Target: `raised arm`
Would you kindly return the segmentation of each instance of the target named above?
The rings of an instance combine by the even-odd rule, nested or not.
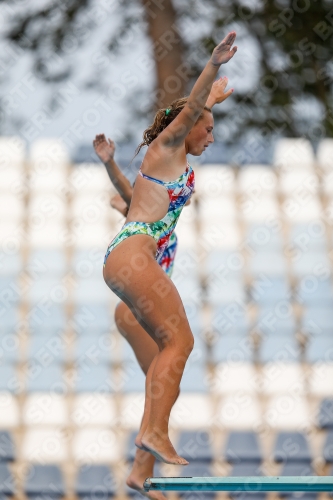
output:
[[[237,34],[233,31],[228,34],[213,51],[212,55],[195,84],[187,100],[186,104],[182,110],[177,116],[160,134],[155,140],[161,145],[165,146],[176,147],[181,145],[199,117],[203,110],[219,68],[223,64],[228,62],[237,51],[237,47],[232,47]]]
[[[113,141],[109,139],[107,141],[104,134],[97,134],[93,143],[94,148],[97,155],[104,164],[106,168],[108,174],[111,181],[125,202],[129,207],[132,197],[133,189],[128,179],[123,175],[118,166],[114,160],[115,145]]]

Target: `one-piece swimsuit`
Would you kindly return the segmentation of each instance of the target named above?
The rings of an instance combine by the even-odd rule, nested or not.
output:
[[[142,172],[140,167],[139,174],[143,177],[162,185],[167,189],[170,201],[167,213],[162,219],[152,222],[145,222],[131,221],[124,224],[119,232],[113,239],[107,249],[104,261],[104,266],[109,255],[114,248],[124,240],[129,237],[136,234],[144,234],[153,237],[157,244],[155,259],[170,276],[172,271],[175,251],[175,246],[176,240],[174,232],[178,219],[185,204],[192,194],[195,184],[194,171],[188,162],[186,170],[180,177],[172,181],[163,181],[147,175]]]

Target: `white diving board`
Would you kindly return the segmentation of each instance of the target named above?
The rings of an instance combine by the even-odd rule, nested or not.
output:
[[[162,490],[163,491],[244,491],[248,492],[269,491],[299,491],[306,492],[310,491],[317,492],[333,492],[333,476],[292,476],[262,477],[256,477],[152,477],[146,479],[143,486],[146,491]]]

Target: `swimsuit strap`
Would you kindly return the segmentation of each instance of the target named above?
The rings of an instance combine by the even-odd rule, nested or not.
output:
[[[141,166],[139,172],[139,173],[142,177],[153,181],[158,183],[162,185],[164,185],[164,181],[155,178],[147,175],[145,174],[141,171]]]
[[[185,174],[186,174],[190,166],[187,160],[187,166],[186,170],[183,174],[173,181],[163,181],[159,179],[155,178],[143,173],[141,170],[141,168],[140,166],[139,173],[142,177],[153,181],[159,184],[163,185],[168,184],[172,184],[176,182]]]

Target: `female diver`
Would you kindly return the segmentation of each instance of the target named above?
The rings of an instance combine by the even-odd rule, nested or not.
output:
[[[141,428],[135,442],[139,449],[149,452],[157,458],[167,463],[186,465],[187,461],[178,455],[168,436],[168,425],[171,409],[178,395],[180,382],[187,359],[193,347],[193,337],[179,293],[171,280],[156,262],[167,246],[183,207],[192,194],[194,187],[194,171],[186,161],[186,153],[199,156],[212,141],[213,120],[211,111],[205,104],[220,65],[230,61],[238,47],[231,48],[237,34],[231,31],[215,49],[188,97],[174,101],[168,109],[157,111],[153,125],[144,132],[144,141],[140,144],[139,149],[144,145],[148,147],[137,177],[125,224],[109,245],[104,261],[104,278],[108,286],[129,308],[138,322],[157,344],[158,352],[150,364],[146,377],[145,405]]]
[[[131,311],[124,302],[120,301],[117,305],[115,311],[115,322],[119,331],[130,344],[145,376],[152,361],[159,351],[156,343],[136,320]],[[96,154],[104,164],[106,168],[111,181],[117,189],[119,194],[114,195],[111,200],[110,205],[126,217],[133,192],[133,188],[126,177],[122,173],[114,160],[115,146],[111,139],[106,140],[104,134],[98,134],[93,142]],[[152,476],[155,461],[155,457],[145,450],[137,449],[131,472],[126,481],[129,487],[137,490],[151,498],[158,499],[166,499],[162,492],[144,492],[142,486],[145,479]],[[215,104],[221,103],[231,95],[234,89],[224,92],[228,82],[227,77],[220,77],[213,85],[205,106],[212,109]],[[174,231],[171,236],[167,247],[158,261],[162,269],[171,277],[177,245],[177,239]],[[186,207],[191,201],[190,197],[185,204]]]

